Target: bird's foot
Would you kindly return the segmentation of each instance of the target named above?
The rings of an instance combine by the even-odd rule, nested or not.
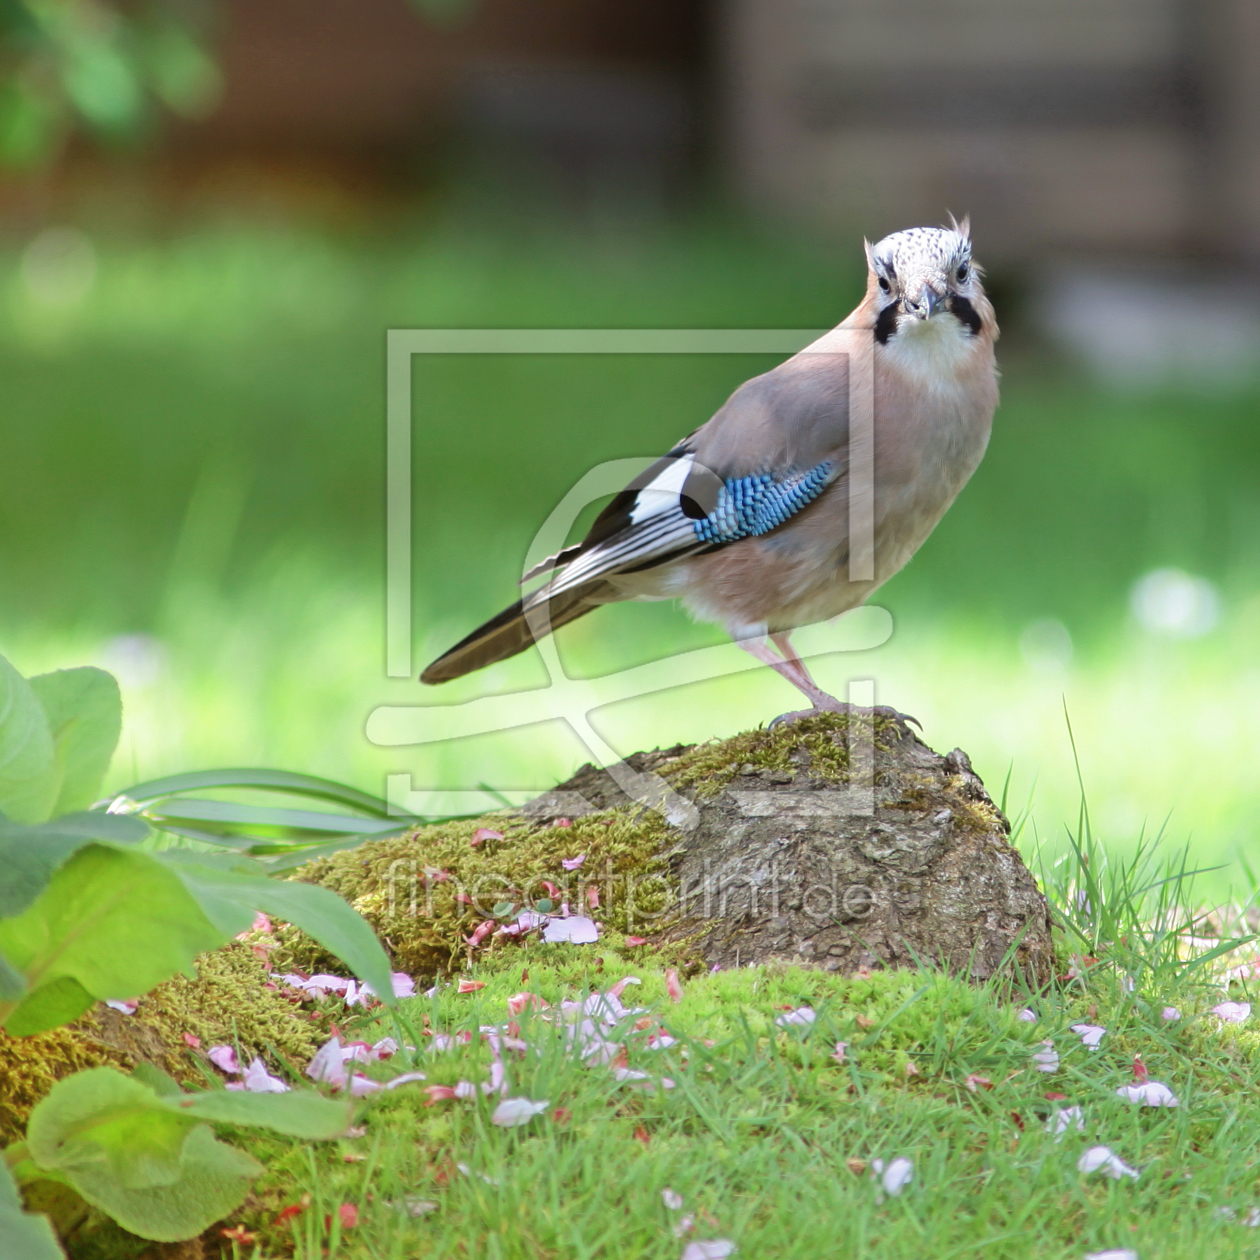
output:
[[[827,696],[822,702],[810,709],[789,712],[780,715],[769,722],[766,728],[770,730],[793,723],[802,719],[816,717],[824,713],[836,713],[848,716],[870,714],[881,717],[895,719],[904,724],[912,724],[923,729],[918,719],[887,706],[876,706],[872,709],[865,709]]]

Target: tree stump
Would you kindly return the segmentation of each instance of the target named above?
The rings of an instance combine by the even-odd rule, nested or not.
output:
[[[695,801],[700,820],[679,835],[671,856],[679,886],[678,919],[664,933],[668,938],[697,934],[706,961],[724,967],[778,960],[849,973],[865,968],[936,965],[981,982],[1005,967],[1019,968],[1031,982],[1045,982],[1052,970],[1050,907],[1009,836],[1011,828],[960,749],[942,757],[921,741],[900,716],[887,709],[861,715],[819,717],[713,745],[636,754],[611,772],[589,767],[524,808],[527,817],[540,821],[631,804],[616,780],[655,773]]]

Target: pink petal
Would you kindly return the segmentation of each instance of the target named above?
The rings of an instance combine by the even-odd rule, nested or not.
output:
[[[250,1092],[265,1093],[281,1093],[289,1091],[289,1086],[279,1079],[269,1074],[261,1058],[255,1058],[249,1066],[244,1075],[243,1082],[244,1089]]]
[[[630,947],[635,947],[643,945],[647,943],[647,938],[635,936],[626,936],[625,941],[626,945]]]
[[[382,1089],[381,1083],[372,1080],[360,1074],[356,1074],[350,1077],[349,1090],[352,1097],[361,1097]]]
[[[848,1047],[848,1043],[843,1041],[837,1041],[835,1044],[835,1051],[830,1057],[839,1064],[844,1064],[846,1061],[846,1054]]]
[[[137,1011],[139,998],[130,998],[132,999],[120,1000],[112,999],[104,1001],[107,1006],[126,1015],[132,1015]]]
[[[477,1094],[477,1089],[471,1082],[464,1080],[459,1080],[454,1088],[453,1097],[460,1099],[468,1099],[475,1098]]]
[[[396,1040],[391,1037],[384,1037],[370,1047],[372,1057],[378,1060],[387,1060],[397,1053],[399,1046]]]
[[[578,869],[582,866],[586,858],[586,854],[584,853],[575,858],[562,859],[561,864],[564,869],[570,871]]]
[[[735,1243],[729,1240],[721,1239],[717,1240],[695,1241],[689,1243],[682,1254],[681,1260],[724,1260],[734,1254],[737,1249]]]
[[[631,985],[641,985],[641,981],[638,977],[632,976],[626,976],[612,986],[607,995],[613,998],[620,999],[626,986]]]
[[[496,1107],[491,1117],[493,1124],[502,1127],[516,1127],[526,1124],[535,1116],[544,1112],[550,1104],[547,1100],[536,1102],[526,1098],[512,1098],[501,1101]]]
[[[336,1089],[344,1088],[347,1076],[340,1039],[334,1036],[318,1050],[306,1068],[306,1075],[316,1081],[330,1084]]]
[[[1078,1171],[1087,1174],[1102,1170],[1105,1176],[1117,1181],[1126,1176],[1135,1179],[1139,1176],[1138,1171],[1127,1165],[1106,1146],[1095,1146],[1086,1151],[1077,1162]]]
[[[968,1075],[964,1083],[966,1088],[973,1093],[977,1093],[981,1089],[990,1090],[994,1088],[992,1080],[984,1076],[972,1073]]]
[[[1166,1006],[1162,1012],[1161,1017],[1164,1022],[1175,1022],[1181,1020],[1181,1013],[1176,1007],[1170,1006]]]
[[[592,909],[597,909],[600,904],[600,893],[597,885],[590,885],[587,889],[587,896],[588,906]]]
[[[273,931],[273,926],[271,920],[265,913],[258,911],[255,915],[252,925],[252,931],[265,932],[269,933]]]
[[[661,1198],[666,1208],[672,1211],[677,1211],[682,1209],[684,1201],[683,1197],[671,1189],[666,1188],[661,1191]]]
[[[555,884],[548,880],[544,879],[540,881],[544,889],[553,902],[560,900],[560,890]]]
[[[1132,1102],[1151,1107],[1178,1107],[1180,1102],[1165,1083],[1148,1080],[1143,1082],[1120,1087],[1115,1091],[1118,1096],[1123,1097]]]
[[[209,1048],[207,1056],[213,1064],[226,1073],[234,1075],[240,1075],[242,1071],[236,1056],[235,1049],[227,1044]]]
[[[569,828],[573,825],[569,818],[563,817],[555,820],[552,825],[558,828]]]
[[[1028,1008],[1024,1008],[1018,1012],[1017,1018],[1023,1022],[1037,1022],[1037,1016],[1035,1012]]]
[[[1242,1023],[1248,1018],[1251,1012],[1251,1004],[1226,1001],[1211,1008],[1211,1012],[1225,1022],[1234,1023]]]
[[[1102,1038],[1108,1032],[1105,1028],[1089,1024],[1075,1024],[1071,1026],[1071,1030],[1079,1035],[1083,1044],[1092,1051],[1098,1049]]]
[[[420,1072],[411,1072],[405,1073],[385,1083],[385,1087],[390,1090],[398,1087],[404,1084],[427,1079],[425,1074]]]
[[[551,919],[544,929],[543,940],[551,943],[566,942],[577,944],[596,943],[599,939],[599,932],[595,923],[585,916],[576,915],[563,919]]]
[[[1052,1041],[1046,1040],[1041,1043],[1043,1048],[1033,1054],[1032,1059],[1038,1071],[1045,1073],[1053,1073],[1059,1069],[1060,1057],[1055,1049]]]
[[[488,919],[483,921],[476,927],[471,935],[465,938],[466,942],[474,948],[482,943],[498,926],[495,920]]]
[[[391,973],[391,984],[395,998],[413,997],[415,990],[415,982],[413,978],[405,973]]]
[[[665,971],[665,977],[668,994],[673,1002],[680,1003],[683,999],[683,989],[677,969],[670,968]]]
[[[195,1049],[200,1048],[201,1043],[200,1038],[193,1034],[186,1032],[182,1035],[185,1044],[189,1047]]]
[[[460,981],[457,990],[458,994],[464,994],[476,991],[485,987],[485,982],[464,979]]]
[[[471,847],[477,847],[488,840],[499,840],[503,839],[503,833],[498,831],[486,828],[479,828],[474,833],[470,840]]]
[[[428,1095],[430,1105],[440,1101],[454,1100],[457,1096],[455,1089],[449,1086],[439,1085],[427,1086],[424,1092]]]
[[[342,1203],[338,1209],[338,1215],[343,1228],[353,1228],[358,1225],[359,1217],[357,1206],[349,1203]]]
[[[517,1016],[530,1006],[539,1011],[549,1010],[549,1004],[532,992],[522,992],[507,998],[507,1008],[511,1016]]]
[[[809,1026],[813,1024],[816,1018],[816,1013],[811,1007],[801,1007],[790,1011],[778,1017],[775,1022],[777,1026],[785,1027],[798,1026]]]

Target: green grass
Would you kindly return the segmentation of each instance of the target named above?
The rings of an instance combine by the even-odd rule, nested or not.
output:
[[[1223,995],[1218,961],[1194,962],[1184,940],[1194,925],[1192,879],[1157,855],[1111,871],[1086,838],[1071,869],[1048,881],[1059,896],[1064,969],[1075,946],[1097,949],[1098,963],[1037,993],[997,981],[979,989],[929,970],[845,978],[773,965],[699,975],[671,1002],[663,975],[599,947],[534,946],[476,971],[485,987],[462,995],[454,984],[403,1004],[403,1020],[422,1047],[434,1044],[413,1030],[471,1034],[465,1047],[421,1050],[414,1063],[428,1078],[364,1103],[360,1135],[323,1147],[259,1146],[270,1172],[237,1222],[261,1233],[256,1254],[361,1259],[490,1255],[505,1260],[574,1257],[677,1260],[684,1245],[671,1231],[682,1215],[696,1217],[695,1238],[733,1239],[742,1255],[793,1259],[835,1254],[874,1260],[967,1256],[1077,1260],[1088,1252],[1132,1247],[1143,1260],[1254,1256],[1257,1238],[1242,1221],[1260,1201],[1260,1036],[1251,1025],[1225,1025],[1208,1011]],[[640,1009],[609,1035],[655,1087],[639,1092],[617,1083],[609,1067],[577,1061],[555,1016],[562,1000],[581,1001],[629,972],[643,981],[623,992],[625,1004]],[[508,1022],[506,999],[524,987],[552,1005],[517,1017],[526,1052],[506,1055],[509,1097],[548,1102],[544,1112],[519,1128],[497,1128],[490,1119],[499,1096],[427,1103],[426,1086],[487,1079],[492,1058],[479,1030]],[[1137,1107],[1114,1092],[1132,1080],[1134,1055],[1180,1099],[1177,1108]],[[1076,1166],[1086,1150],[1101,1143],[1140,1173],[1115,1182]],[[911,1159],[914,1180],[896,1197],[882,1195],[870,1163]],[[1059,1108],[1081,1107],[1085,1127],[1059,1136],[1047,1129]],[[1107,1028],[1100,1049],[1089,1051],[1070,1026],[1084,1021]],[[371,1040],[398,1027],[363,1017],[346,1034]],[[1049,1040],[1061,1056],[1056,1072],[1036,1071],[1032,1057]],[[807,1005],[817,1014],[811,1026],[778,1026],[783,1012]],[[368,1070],[382,1080],[414,1066],[400,1057]],[[305,1204],[297,1219],[278,1228],[274,1217],[288,1204]],[[340,1227],[340,1205],[354,1204],[358,1224]],[[652,1050],[646,1038],[663,1029],[675,1044]],[[681,1211],[664,1206],[665,1189],[683,1197]],[[1180,1007],[1179,1021],[1162,1018],[1167,1005]],[[833,1057],[838,1041],[848,1043],[843,1064]],[[417,1218],[404,1205],[432,1205]],[[649,1026],[628,1032],[640,1012]]]
[[[387,773],[410,773],[414,786],[544,788],[591,754],[558,722],[415,749],[377,749],[362,734],[375,704],[445,703],[543,681],[532,654],[436,692],[383,676],[383,345],[389,326],[826,326],[851,307],[859,288],[856,253],[715,222],[651,234],[509,234],[436,220],[389,232],[321,233],[305,227],[204,226],[149,239],[99,233],[97,282],[78,304],[41,304],[21,277],[20,243],[0,252],[0,648],[26,672],[94,660],[121,673],[128,716],[113,783],[192,768],[248,762],[325,773],[382,793]],[[934,747],[966,747],[986,781],[1033,805],[1026,836],[1061,850],[1078,794],[1062,708],[1070,710],[1100,830],[1110,845],[1131,845],[1143,827],[1190,839],[1199,865],[1224,864],[1218,894],[1253,849],[1260,686],[1253,647],[1260,618],[1260,471],[1254,394],[1132,396],[1109,393],[1034,354],[1014,336],[1004,342],[1004,397],[990,453],[976,478],[916,560],[877,597],[894,615],[897,633],[883,648],[819,661],[823,685],[842,690],[849,675],[877,678],[880,699],[920,718]],[[533,530],[577,476],[597,460],[656,452],[707,416],[735,384],[772,361],[757,357],[634,358],[430,360],[416,366],[416,664],[507,603]],[[594,720],[622,751],[745,730],[796,703],[778,678],[744,675],[606,707]],[[723,640],[666,605],[605,610],[565,631],[561,652],[579,677]],[[1130,586],[1144,572],[1169,564],[1208,576],[1223,595],[1221,625],[1195,641],[1164,640],[1136,627],[1126,610]],[[1069,664],[1027,663],[1018,644],[1025,627],[1047,617],[1064,623],[1076,648]]]

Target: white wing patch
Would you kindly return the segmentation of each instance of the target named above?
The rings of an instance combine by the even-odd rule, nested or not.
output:
[[[648,485],[638,491],[635,504],[630,514],[630,520],[633,525],[640,525],[651,518],[678,509],[683,487],[694,463],[694,454],[688,453],[669,463]]]

